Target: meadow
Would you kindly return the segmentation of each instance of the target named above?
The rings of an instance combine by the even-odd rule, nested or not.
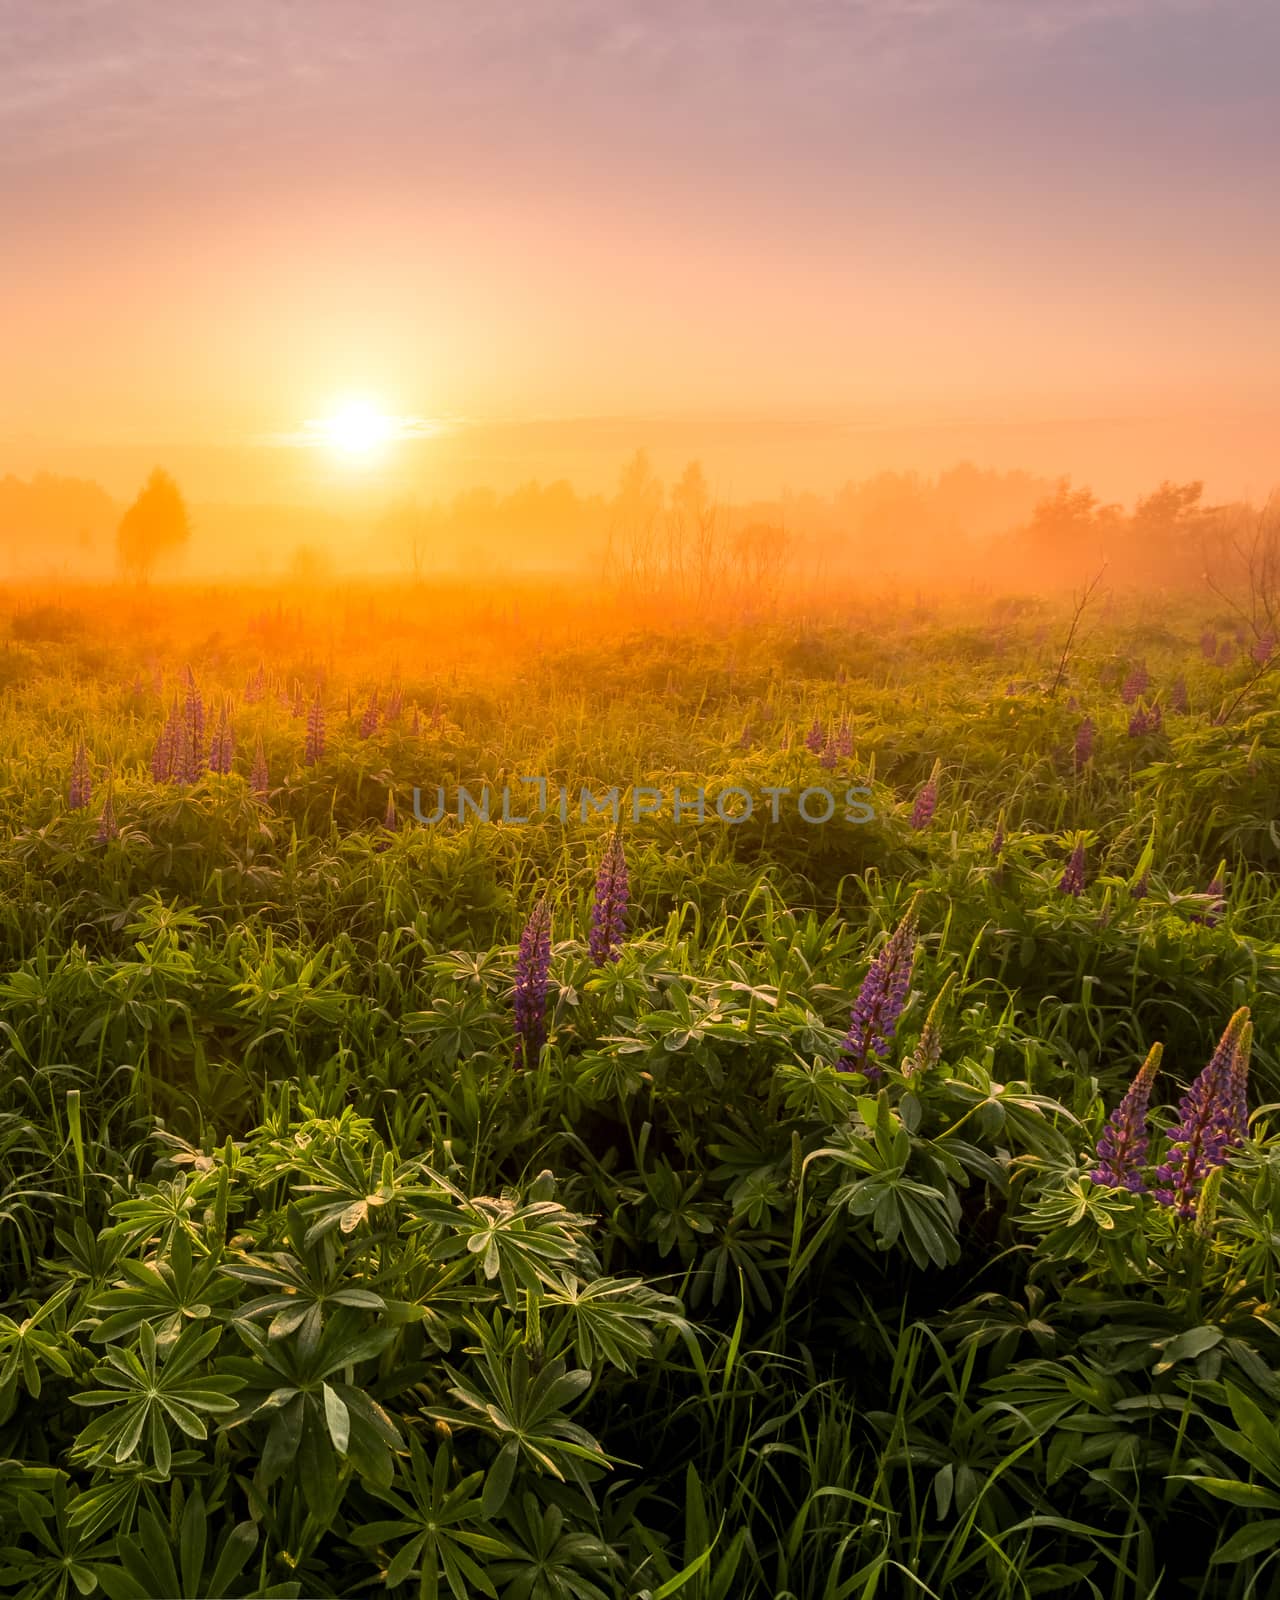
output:
[[[1070,598],[891,594],[681,611],[536,581],[294,588],[82,587],[7,592],[0,611],[0,1583],[26,1599],[390,1595],[529,1600],[865,1600],[872,1596],[1268,1596],[1280,1586],[1280,678],[1275,642],[1213,594],[1096,596],[1074,629]],[[572,796],[638,787],[787,792],[776,817],[580,812]],[[501,791],[534,774],[572,798],[522,822],[431,814],[436,788]],[[791,796],[860,787],[873,819],[806,821]]]

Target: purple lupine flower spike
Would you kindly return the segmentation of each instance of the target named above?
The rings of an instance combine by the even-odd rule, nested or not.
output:
[[[1138,662],[1125,679],[1121,690],[1122,698],[1125,704],[1133,704],[1147,689],[1150,681],[1148,672],[1144,663]]]
[[[209,770],[213,773],[221,775],[229,774],[232,770],[234,759],[234,736],[230,721],[228,705],[224,699],[220,709],[219,719],[211,738],[209,756]]]
[[[1169,694],[1169,706],[1172,713],[1180,715],[1187,714],[1189,707],[1189,702],[1185,678],[1180,675],[1172,685]]]
[[[1274,633],[1267,631],[1261,635],[1251,650],[1251,658],[1257,666],[1265,666],[1270,659],[1275,650],[1276,641]]]
[[[806,738],[806,746],[812,753],[818,753],[822,750],[824,743],[824,734],[820,720],[816,716]]]
[[[204,747],[205,720],[205,708],[190,665],[187,666],[186,720],[186,748],[184,752],[184,768],[189,774],[187,781],[195,781],[203,772],[205,764]]]
[[[1085,886],[1085,851],[1083,840],[1078,840],[1058,885],[1060,892],[1074,896],[1080,896]]]
[[[836,742],[838,756],[849,759],[853,754],[853,736],[847,719],[841,723]]]
[[[307,721],[307,732],[304,753],[304,765],[314,766],[322,759],[325,748],[325,726],[324,711],[319,687],[317,686],[314,698],[308,712]]]
[[[1206,630],[1201,634],[1200,645],[1202,654],[1204,658],[1211,661],[1216,658],[1218,650],[1218,641],[1216,633],[1211,630]]]
[[[120,830],[117,822],[112,793],[109,788],[95,837],[98,843],[104,844],[119,837]]]
[[[157,741],[152,761],[152,775],[156,782],[167,782],[177,777],[181,748],[183,723],[177,694],[175,690],[168,716]]]
[[[923,830],[932,819],[936,808],[941,770],[941,763],[939,759],[934,764],[930,777],[917,796],[913,808],[911,819],[911,827],[917,831]]]
[[[91,797],[91,784],[89,754],[82,737],[74,751],[70,780],[68,799],[69,809],[76,810],[87,808]]]
[[[546,1038],[546,1010],[548,997],[551,941],[551,919],[549,905],[544,895],[536,904],[524,928],[520,942],[513,999],[516,1031],[515,1064],[517,1068],[536,1065]]]
[[[862,1073],[869,1079],[879,1078],[883,1069],[876,1058],[886,1056],[908,995],[916,948],[917,924],[916,900],[911,905],[892,935],[874,959],[861,985],[851,1013],[850,1026],[843,1043],[837,1070]]]
[[[1087,715],[1078,726],[1075,739],[1074,754],[1074,762],[1077,770],[1083,767],[1092,757],[1094,745],[1094,724]]]
[[[629,876],[620,832],[615,829],[610,838],[597,875],[589,936],[589,949],[594,965],[599,966],[618,959],[624,937],[629,894]]]
[[[368,739],[378,728],[380,716],[377,687],[372,692],[359,727],[359,738]]]
[[[1199,1187],[1210,1171],[1224,1164],[1229,1148],[1243,1137],[1247,1111],[1245,1103],[1249,1051],[1252,1035],[1248,1007],[1241,1007],[1231,1018],[1210,1061],[1178,1103],[1178,1121],[1170,1128],[1164,1161],[1156,1170],[1155,1198],[1184,1219],[1194,1215]]]
[[[1145,1191],[1142,1169],[1146,1160],[1149,1139],[1146,1122],[1152,1085],[1158,1069],[1163,1047],[1157,1042],[1152,1047],[1142,1067],[1136,1075],[1124,1097],[1108,1119],[1096,1146],[1097,1165],[1090,1173],[1093,1182],[1138,1193]]]
[[[834,770],[837,764],[838,752],[837,741],[833,733],[829,733],[825,741],[819,761],[820,766],[827,770]]]

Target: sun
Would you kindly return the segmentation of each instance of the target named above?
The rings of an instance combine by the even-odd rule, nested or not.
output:
[[[377,458],[397,435],[397,420],[384,412],[369,399],[354,398],[344,402],[330,415],[319,422],[317,430],[324,442],[339,455],[353,462],[367,462]]]

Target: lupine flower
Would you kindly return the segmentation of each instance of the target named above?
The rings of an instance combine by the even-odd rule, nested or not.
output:
[[[1125,679],[1121,689],[1122,698],[1125,704],[1132,704],[1140,695],[1144,693],[1149,685],[1149,675],[1144,663],[1137,663]]]
[[[882,1069],[876,1059],[887,1054],[908,995],[916,948],[917,924],[916,902],[914,900],[892,935],[874,959],[863,981],[851,1013],[850,1027],[843,1042],[838,1070],[860,1072],[870,1079],[880,1076]]]
[[[1083,841],[1077,841],[1058,885],[1060,892],[1074,896],[1080,896],[1085,886],[1085,851]]]
[[[843,720],[836,739],[837,754],[844,759],[853,756],[853,742],[852,733],[847,720]]]
[[[516,1033],[515,1050],[515,1067],[536,1065],[546,1038],[546,1010],[548,998],[551,938],[551,917],[548,902],[544,896],[535,906],[524,928],[519,947],[516,979],[513,997]]]
[[[100,818],[95,838],[97,843],[104,843],[116,839],[119,833],[112,794],[109,789]]]
[[[265,680],[264,666],[260,663],[255,673],[247,679],[244,695],[245,704],[253,704],[262,699]]]
[[[1143,871],[1133,883],[1130,891],[1132,899],[1136,901],[1144,899],[1149,891],[1149,871]]]
[[[152,778],[158,783],[169,781],[174,775],[177,752],[178,730],[180,726],[180,715],[175,694],[172,707],[155,745],[151,765]]]
[[[1092,757],[1094,745],[1094,725],[1090,717],[1085,717],[1077,728],[1074,749],[1074,762],[1077,770],[1084,766]]]
[[[302,684],[300,680],[296,680],[291,705],[291,715],[295,718],[301,718],[305,712]]]
[[[629,876],[620,832],[615,829],[606,848],[597,876],[591,918],[588,950],[596,967],[617,960],[624,937],[629,894]]]
[[[376,730],[379,724],[378,690],[374,687],[359,727],[359,737],[367,740]]]
[[[70,780],[68,802],[69,808],[73,810],[84,809],[89,805],[91,794],[91,784],[89,754],[82,737],[74,751]]]
[[[318,685],[307,718],[307,732],[304,753],[304,765],[314,766],[322,759],[325,748],[325,727],[324,712]]]
[[[1189,706],[1188,695],[1184,676],[1179,676],[1170,688],[1168,699],[1171,712],[1178,714],[1186,714]]]
[[[915,1049],[904,1061],[902,1070],[904,1077],[914,1076],[935,1066],[941,1057],[942,1041],[942,1018],[948,1003],[955,976],[954,971],[949,976],[931,1006]]]
[[[1233,661],[1236,653],[1236,646],[1231,640],[1224,640],[1220,645],[1217,656],[1217,664],[1221,667],[1226,667]]]
[[[252,790],[256,795],[265,796],[269,790],[269,771],[261,734],[256,739],[254,758],[250,780]]]
[[[205,708],[191,668],[187,666],[186,718],[186,740],[187,748],[184,752],[184,766],[190,772],[187,781],[195,781],[204,770]]]
[[[833,770],[837,764],[837,743],[833,734],[828,734],[819,761],[820,766],[827,770]]]
[[[1129,737],[1139,737],[1159,732],[1163,725],[1162,713],[1158,703],[1153,703],[1150,707],[1137,709],[1130,721],[1129,728]]]
[[[1246,1084],[1251,1033],[1248,1007],[1241,1007],[1231,1018],[1208,1065],[1179,1101],[1177,1122],[1170,1128],[1164,1161],[1156,1170],[1155,1198],[1185,1219],[1194,1215],[1197,1191],[1210,1170],[1224,1165],[1229,1148],[1243,1137]]]
[[[209,759],[209,767],[212,773],[226,775],[232,772],[234,761],[234,732],[230,721],[228,706],[224,699],[220,711],[219,721],[211,740]]]
[[[1151,1089],[1161,1060],[1162,1044],[1156,1043],[1152,1047],[1142,1067],[1132,1081],[1126,1093],[1107,1121],[1096,1147],[1097,1166],[1089,1173],[1093,1183],[1142,1193],[1146,1187],[1141,1173],[1146,1160],[1149,1141],[1147,1118]]]
[[[1209,660],[1214,660],[1218,651],[1218,640],[1215,632],[1211,630],[1206,630],[1201,635],[1200,644],[1202,655]]]
[[[403,693],[400,685],[395,685],[389,697],[384,718],[388,722],[393,722],[400,717],[403,707]]]
[[[806,747],[816,754],[822,750],[824,743],[824,735],[821,723],[816,717],[806,737]]]
[[[1251,657],[1255,664],[1262,667],[1269,661],[1275,649],[1275,635],[1268,631],[1259,638],[1252,648]]]
[[[940,759],[934,762],[930,777],[917,796],[913,808],[911,819],[911,827],[918,831],[923,830],[931,821],[936,808],[941,767]]]

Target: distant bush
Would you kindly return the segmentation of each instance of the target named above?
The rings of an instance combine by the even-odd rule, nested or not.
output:
[[[43,605],[13,616],[11,624],[12,635],[16,640],[33,643],[62,642],[83,635],[86,625],[83,615],[79,612],[56,605]]]

